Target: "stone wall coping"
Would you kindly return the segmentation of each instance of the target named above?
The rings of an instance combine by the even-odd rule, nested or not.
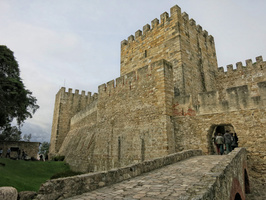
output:
[[[138,176],[142,174],[177,162],[191,157],[196,156],[202,155],[202,150],[188,150],[180,152],[161,157],[139,163],[126,166],[121,168],[113,169],[106,171],[84,174],[71,177],[68,177],[50,180],[45,183],[41,186],[36,199],[43,200],[50,200],[69,197],[92,191],[93,190],[116,183]]]
[[[245,161],[247,156],[247,152],[245,148],[236,148],[231,152],[227,155],[223,157],[225,158],[217,164],[211,169],[211,173],[205,174],[205,175],[201,180],[199,183],[193,185],[193,188],[190,188],[187,192],[185,196],[182,197],[185,199],[227,199],[226,194],[227,196],[226,192],[223,193],[221,187],[222,183],[226,183],[225,177],[228,177],[228,173],[231,169],[233,172],[237,169],[243,170],[243,163],[240,163],[239,160],[242,157]],[[224,197],[220,196],[214,195],[218,193],[222,193],[221,195],[225,195]],[[229,175],[232,179],[233,181],[233,175]],[[237,168],[237,165],[239,165],[239,168]],[[217,189],[219,190],[221,191],[217,191]]]

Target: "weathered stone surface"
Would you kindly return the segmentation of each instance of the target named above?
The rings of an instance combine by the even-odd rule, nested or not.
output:
[[[34,199],[37,195],[37,193],[33,191],[21,191],[23,192],[19,192],[18,196],[18,200],[29,200]]]
[[[203,153],[199,150],[189,150],[169,155],[159,158],[128,166],[122,168],[114,169],[109,171],[86,174],[76,176],[57,179],[48,181],[41,186],[36,199],[43,200],[52,200],[62,198],[62,199],[87,192],[106,186],[126,180],[140,175],[162,167],[168,165],[172,164],[185,159],[195,156],[201,155]]]
[[[246,167],[246,149],[235,149],[234,151],[227,155],[198,156],[189,158],[142,175],[123,182],[102,188],[94,191],[70,198],[67,200],[92,199],[177,199],[220,200],[235,199],[236,194],[239,193],[242,199],[245,199],[245,186],[248,186],[247,180],[244,179]]]
[[[11,187],[0,187],[0,199],[3,200],[17,200],[18,194],[17,190],[15,188]]]

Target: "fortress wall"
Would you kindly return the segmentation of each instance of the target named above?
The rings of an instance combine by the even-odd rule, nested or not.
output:
[[[256,183],[263,183],[266,177],[266,153],[265,146],[266,110],[262,108],[261,109],[255,108],[257,109],[249,109],[234,111],[227,111],[219,113],[206,114],[194,116],[178,116],[174,117],[176,138],[176,149],[180,151],[188,149],[201,149],[206,154],[211,153],[214,148],[212,141],[213,126],[224,125],[232,125],[234,129],[237,134],[239,141],[239,147],[243,147],[247,148],[248,154],[248,160],[249,174],[259,182]]]
[[[175,151],[173,128],[171,118],[172,113],[173,85],[173,73],[171,64],[164,60],[161,60],[120,77],[105,84],[100,85],[98,90],[97,111],[97,123],[93,125],[88,121],[80,126],[73,125],[64,142],[60,151],[60,155],[65,155],[67,163],[69,163],[72,169],[79,171],[93,171],[106,170],[115,167],[123,166],[160,156],[164,156]],[[72,118],[72,123],[77,116],[77,115]],[[94,113],[90,113],[88,117]]]
[[[235,87],[241,85],[247,85],[250,91],[250,95],[253,97],[259,96],[259,89],[257,83],[259,82],[266,81],[265,75],[266,73],[266,62],[264,61],[263,60],[262,56],[258,56],[260,57],[256,57],[256,62],[253,63],[251,59],[246,60],[246,64],[245,66],[240,62],[236,63],[236,68],[231,65],[227,65],[227,69],[225,72],[223,67],[218,68],[217,79],[217,90],[219,91],[220,99],[224,99],[225,97],[225,90],[226,88]]]
[[[173,105],[173,116],[192,116],[206,114],[212,114],[231,111],[239,111],[247,109],[259,109],[263,108],[266,104],[265,100],[266,96],[266,81],[262,81],[264,82],[259,82],[253,85],[253,88],[250,88],[249,85],[245,85],[233,87],[228,88],[224,90],[223,94],[218,91],[214,91],[199,93],[197,97],[197,104],[193,104],[191,99],[191,95],[175,97]],[[255,86],[257,89],[256,96],[252,96]]]
[[[85,95],[85,91],[83,91],[79,95],[79,90],[75,90],[75,93],[72,93],[72,89],[70,89],[66,92],[64,87],[62,87],[57,94],[56,97],[54,109],[53,123],[51,137],[51,143],[49,151],[51,157],[56,154],[59,150],[63,141],[64,141],[66,135],[70,129],[70,121],[71,117],[75,115],[78,112],[83,109],[89,104],[94,101],[97,96],[91,96],[91,92],[88,92],[88,95]]]
[[[83,126],[85,125],[90,126],[95,124],[96,122],[97,124],[97,101],[98,95],[97,93],[97,97],[95,101],[91,101],[93,102],[87,106],[87,107],[76,114],[71,118],[70,125],[71,125],[70,129],[75,129],[77,127]]]
[[[214,75],[217,70],[217,64],[215,46],[213,37],[209,35],[207,31],[202,30],[202,27],[196,24],[194,20],[189,18],[186,13],[181,13],[181,9],[177,6],[171,7],[171,16],[166,12],[161,15],[159,20],[155,19],[151,22],[151,26],[148,24],[144,26],[142,31],[140,30],[136,31],[135,36],[131,35],[128,39],[121,42],[121,75],[134,71],[140,67],[160,59],[164,59],[168,61],[173,65],[173,69],[175,88],[175,95],[197,94],[197,93],[215,89]]]

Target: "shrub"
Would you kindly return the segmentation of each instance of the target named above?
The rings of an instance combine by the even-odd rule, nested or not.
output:
[[[64,161],[65,156],[62,156],[58,155],[60,156],[56,156],[51,159],[54,161]]]

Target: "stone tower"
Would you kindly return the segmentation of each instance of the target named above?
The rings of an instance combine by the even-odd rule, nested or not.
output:
[[[176,96],[180,95],[197,94],[201,92],[211,91],[216,89],[215,81],[215,75],[217,72],[217,63],[215,46],[213,37],[209,35],[207,31],[203,30],[201,26],[196,24],[194,20],[189,18],[188,14],[184,13],[181,13],[181,9],[177,6],[175,6],[170,9],[171,16],[166,12],[160,15],[160,21],[156,18],[151,22],[151,26],[148,24],[143,27],[143,31],[140,30],[136,31],[135,36],[131,35],[128,39],[121,42],[121,75],[128,73],[157,60],[164,59],[170,62],[173,66],[174,88],[175,94]]]

